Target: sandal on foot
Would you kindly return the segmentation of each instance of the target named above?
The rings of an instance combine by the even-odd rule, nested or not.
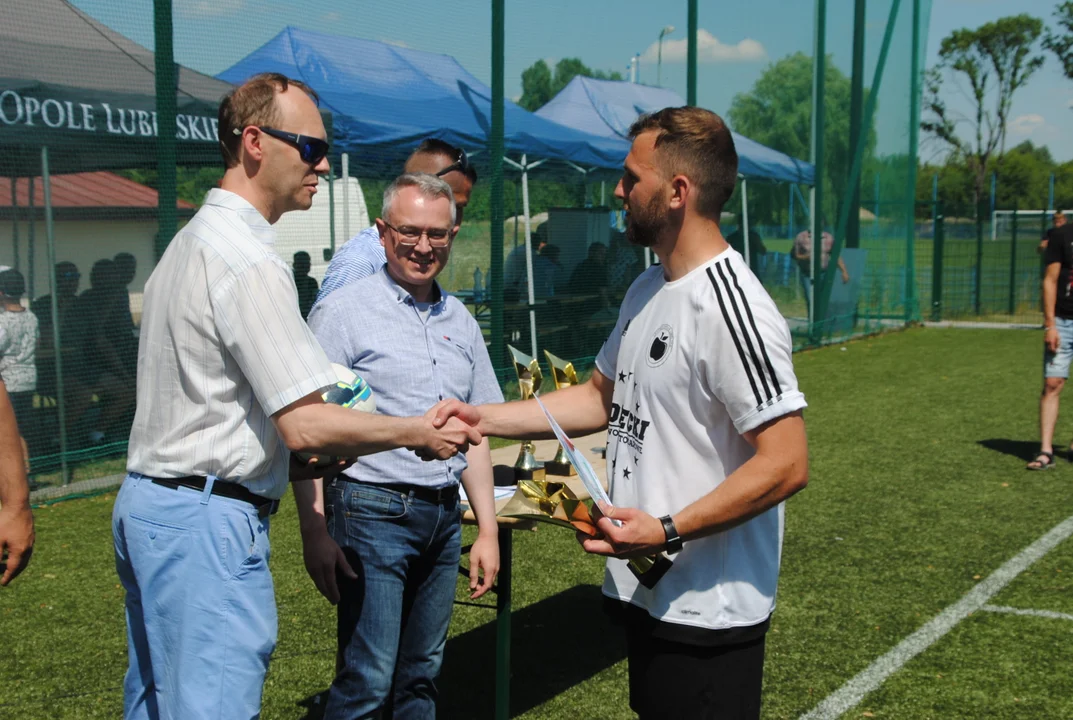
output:
[[[1025,465],[1027,470],[1037,471],[1048,470],[1055,467],[1056,461],[1053,452],[1048,452],[1040,451],[1034,460]]]

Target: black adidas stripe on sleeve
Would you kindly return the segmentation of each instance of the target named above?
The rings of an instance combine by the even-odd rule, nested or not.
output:
[[[719,262],[714,265],[715,273],[710,267],[707,272],[722,313],[755,397],[758,409],[770,404],[783,393],[766,347],[757,326],[751,308],[729,263]]]

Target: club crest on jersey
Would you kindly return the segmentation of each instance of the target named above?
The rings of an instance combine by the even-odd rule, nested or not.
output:
[[[655,368],[663,364],[671,354],[674,344],[674,333],[673,329],[670,325],[664,324],[657,329],[653,336],[646,359],[647,366]]]

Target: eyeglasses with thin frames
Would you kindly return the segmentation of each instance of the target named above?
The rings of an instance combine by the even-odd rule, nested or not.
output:
[[[416,246],[420,241],[422,236],[427,237],[430,246],[434,248],[444,248],[450,245],[454,235],[450,230],[439,228],[421,228],[410,226],[397,227],[384,221],[385,226],[393,230],[397,235],[399,244],[410,247]]]

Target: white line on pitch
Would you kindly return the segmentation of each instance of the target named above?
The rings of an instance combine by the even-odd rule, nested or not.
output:
[[[803,716],[801,720],[834,720],[853,707],[914,657],[935,643],[966,617],[985,606],[986,602],[1030,566],[1063,541],[1073,535],[1073,515],[1060,523],[1008,561],[957,601],[886,653]]]
[[[1073,620],[1073,615],[1059,612],[1045,610],[1027,609],[1004,606],[984,605],[981,610],[989,612],[1048,618],[1050,619]]]

